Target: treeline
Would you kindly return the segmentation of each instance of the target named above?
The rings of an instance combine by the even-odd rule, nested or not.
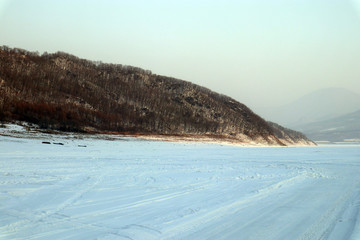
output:
[[[244,105],[226,96],[218,94],[198,85],[176,79],[153,74],[149,71],[134,67],[117,64],[108,64],[81,59],[63,52],[39,54],[20,49],[13,49],[1,46],[0,51],[0,121],[19,120],[38,124],[44,128],[49,128],[74,131],[86,131],[90,129],[121,132],[169,134],[211,134],[231,136],[235,138],[241,134],[255,138],[260,136],[266,138],[274,133],[264,120],[255,114]]]

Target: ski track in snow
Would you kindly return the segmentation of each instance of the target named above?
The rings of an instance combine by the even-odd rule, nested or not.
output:
[[[334,239],[351,240],[360,239],[359,211],[360,207],[360,147],[255,148],[238,147],[196,143],[175,143],[139,140],[130,138],[119,138],[112,141],[108,140],[63,136],[49,136],[45,134],[35,138],[0,136],[0,239],[146,239],[292,239],[297,240]],[[43,139],[55,142],[61,142],[65,145],[42,144]]]

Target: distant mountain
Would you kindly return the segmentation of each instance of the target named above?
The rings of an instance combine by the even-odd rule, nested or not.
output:
[[[138,134],[150,134],[204,136],[228,139],[244,142],[251,142],[280,145],[295,144],[274,135],[274,128],[244,105],[233,99],[192,83],[168,77],[160,76],[139,68],[127,66],[88,61],[62,52],[40,55],[25,50],[2,47],[0,51],[0,120],[4,121],[17,120],[35,123],[42,127],[67,131],[104,132],[110,132]],[[304,139],[298,139],[302,144]],[[310,140],[307,144],[313,144]]]
[[[306,124],[308,123],[320,121],[332,118],[353,112],[359,109],[360,103],[360,94],[341,88],[329,88],[325,89],[321,89],[308,94],[291,103],[278,108],[269,109],[268,111],[264,111],[263,116],[267,119],[295,129],[300,130],[297,126]]]
[[[305,133],[310,138],[315,141],[343,142],[360,142],[360,109],[358,111],[338,117],[323,121],[315,122],[302,125],[298,126],[298,129]]]

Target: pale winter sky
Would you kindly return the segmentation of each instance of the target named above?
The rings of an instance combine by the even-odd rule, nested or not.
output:
[[[178,78],[196,83],[232,97],[256,110],[287,103],[307,93],[321,88],[334,87],[343,87],[360,93],[360,0],[184,0],[44,0],[0,0],[0,45],[23,48],[31,51],[48,52],[64,51],[88,59],[135,66],[150,70],[154,73]]]

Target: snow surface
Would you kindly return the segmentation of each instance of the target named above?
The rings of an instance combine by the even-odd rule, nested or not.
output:
[[[175,143],[116,137],[106,139],[75,135],[52,135],[24,132],[21,127],[12,127],[0,135],[0,239],[194,239],[296,239],[300,240],[315,239],[360,239],[359,211],[360,207],[360,147],[345,147],[253,148],[196,143]],[[52,144],[42,144],[45,140]]]

